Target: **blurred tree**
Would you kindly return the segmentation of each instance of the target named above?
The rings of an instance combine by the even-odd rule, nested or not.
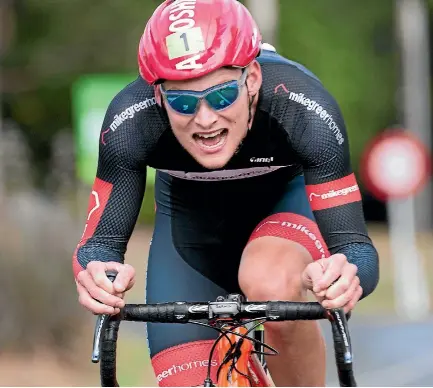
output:
[[[95,0],[91,2],[80,0],[69,1],[65,0],[22,0],[12,2],[17,22],[15,36],[9,50],[2,58],[3,80],[2,92],[7,115],[19,123],[24,130],[34,154],[35,167],[37,172],[35,183],[40,185],[44,181],[42,177],[47,169],[50,155],[50,140],[58,130],[72,126],[70,90],[75,79],[86,73],[111,73],[136,72],[136,51],[139,39],[149,17],[160,1],[152,1],[130,0],[126,2],[115,0]]]
[[[393,26],[393,0],[365,0],[361,2],[342,0],[323,1],[319,0],[312,0],[307,3],[301,0],[280,0],[279,51],[289,58],[305,65],[318,76],[337,101],[342,111],[349,135],[353,163],[356,171],[360,155],[366,143],[374,134],[395,122],[395,95],[397,78],[396,49]]]

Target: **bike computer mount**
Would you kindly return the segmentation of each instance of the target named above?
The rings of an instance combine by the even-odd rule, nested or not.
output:
[[[237,315],[241,312],[241,303],[245,301],[245,299],[242,295],[236,294],[230,294],[225,297],[221,296],[217,297],[215,302],[209,302],[209,319],[220,318],[229,318],[233,317]]]

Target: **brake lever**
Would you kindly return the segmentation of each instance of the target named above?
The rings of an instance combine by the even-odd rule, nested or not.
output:
[[[96,321],[94,333],[93,344],[92,357],[91,359],[92,363],[98,363],[100,360],[100,346],[101,334],[104,327],[106,323],[110,316],[109,314],[99,314]],[[113,283],[118,273],[114,271],[107,271],[106,276],[110,279]]]

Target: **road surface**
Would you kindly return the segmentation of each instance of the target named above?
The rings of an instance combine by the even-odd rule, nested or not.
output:
[[[394,321],[389,318],[375,319],[365,317],[359,318],[354,317],[349,321],[354,355],[354,369],[358,386],[433,386],[433,317],[421,323],[411,323]],[[328,346],[328,371],[327,386],[338,386],[338,380],[333,359],[332,337],[329,326],[324,321],[323,330]]]

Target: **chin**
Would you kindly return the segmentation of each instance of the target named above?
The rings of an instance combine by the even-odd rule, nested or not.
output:
[[[220,169],[226,166],[230,159],[231,159],[232,155],[214,155],[210,156],[195,156],[196,161],[205,168],[211,170]]]
[[[216,170],[225,167],[234,155],[238,147],[238,143],[232,139],[228,139],[219,149],[209,150],[203,149],[203,147],[198,146],[196,142],[189,143],[186,149],[191,156],[202,166],[207,169],[212,170]]]

